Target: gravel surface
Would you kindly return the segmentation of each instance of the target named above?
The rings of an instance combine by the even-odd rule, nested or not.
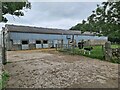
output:
[[[88,57],[74,55],[74,56],[69,55],[65,55],[56,51],[50,51],[48,50],[44,51],[38,50],[34,50],[32,51],[9,51],[8,54],[8,60],[12,63],[8,63],[5,67],[6,70],[10,73],[10,77],[8,83],[7,82],[7,87],[12,88],[19,88],[17,87],[24,88],[117,88],[118,86],[118,64],[114,64],[109,62],[101,61],[96,59],[86,58]]]

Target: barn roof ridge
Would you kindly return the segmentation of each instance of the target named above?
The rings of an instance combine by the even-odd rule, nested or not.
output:
[[[19,25],[7,24],[4,26],[8,28],[6,29],[10,32],[19,32],[28,33],[32,33],[45,34],[57,34],[70,35],[74,35],[72,34],[77,35],[84,35],[80,33],[82,32],[81,31],[77,31],[64,29],[50,28],[46,28],[33,26],[29,26]]]

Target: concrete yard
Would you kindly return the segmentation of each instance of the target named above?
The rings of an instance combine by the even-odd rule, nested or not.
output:
[[[7,82],[7,87],[12,88],[118,88],[118,64],[114,64],[109,62],[101,61],[96,59],[86,58],[88,57],[74,55],[74,56],[63,54],[53,50],[30,50],[26,51],[8,51],[7,53],[8,57],[7,57],[9,62],[6,66],[5,64],[5,70],[7,70],[9,72],[10,76],[8,83]]]

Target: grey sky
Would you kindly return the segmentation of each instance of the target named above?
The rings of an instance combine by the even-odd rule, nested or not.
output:
[[[51,2],[47,3],[49,2],[44,3],[40,2],[32,2],[32,9],[30,10],[24,10],[25,16],[23,17],[17,17],[9,15],[5,15],[7,16],[9,21],[8,22],[9,24],[22,25],[36,26],[41,27],[55,28],[68,29],[80,22],[84,19],[85,19],[90,15],[93,10],[95,10],[97,4],[101,2],[73,2],[69,3],[71,2],[55,2],[57,3],[53,2]],[[0,23],[0,30],[3,25],[4,27],[4,23]]]

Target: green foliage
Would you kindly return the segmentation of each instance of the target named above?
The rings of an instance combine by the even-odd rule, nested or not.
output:
[[[117,46],[117,44],[113,44],[112,46],[111,44],[111,48],[120,48],[120,47],[119,43]]]
[[[81,55],[89,57],[103,60],[104,58],[103,57],[104,55],[102,50],[102,46],[94,46],[92,51],[91,52],[90,56],[88,52],[85,54],[84,55],[84,50],[82,48],[81,50],[78,48],[73,49],[75,50],[69,49],[64,49],[59,51],[61,52],[72,55]]]
[[[111,59],[112,64],[113,63],[117,63],[120,64],[120,60],[118,59]]]
[[[8,79],[10,77],[8,72],[4,71],[2,74],[2,79],[0,81],[0,89],[5,88],[6,82]]]
[[[97,7],[95,11],[93,11],[93,12],[87,19],[87,21],[82,20],[85,22],[83,23],[84,22],[77,24],[78,25],[72,27],[70,30],[81,30],[83,32],[87,31],[94,32],[98,33],[98,35],[104,35],[109,37],[110,38],[115,38],[120,39],[120,1],[116,2],[104,2],[100,5],[97,5]],[[119,43],[120,43],[120,41],[116,41]]]
[[[87,54],[83,54],[83,51],[81,54],[85,56],[98,59],[103,60],[104,58],[104,54],[102,50],[102,46],[94,46],[92,51],[91,52],[90,56],[87,52]]]
[[[7,64],[9,63],[13,63],[9,61],[8,60]]]
[[[104,60],[105,59],[104,56],[104,51],[102,50],[102,46],[93,46],[93,51],[92,49],[90,56],[88,52],[84,54],[84,50],[81,49],[81,50],[78,48],[73,49],[75,50],[71,49],[67,49],[59,50],[61,52],[65,54],[76,55],[81,55],[95,59]],[[111,61],[109,62],[116,63],[120,64],[120,60],[116,59],[111,59]],[[116,48],[120,47],[120,45],[111,45],[111,48]]]
[[[25,2],[2,2],[2,22],[6,22],[9,20],[4,16],[7,14],[14,15],[19,17],[20,16],[24,16],[24,14],[22,10],[24,9],[22,8],[29,9],[31,8],[31,4],[27,1]]]

